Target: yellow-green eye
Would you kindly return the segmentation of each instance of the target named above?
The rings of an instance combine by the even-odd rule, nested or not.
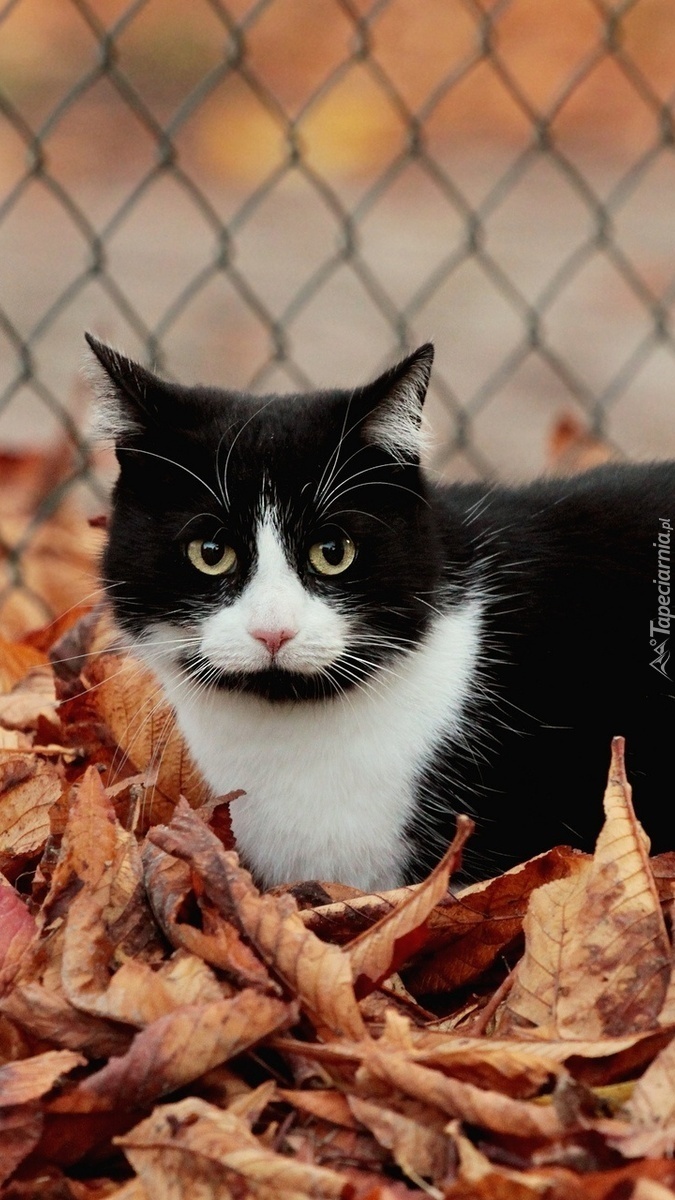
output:
[[[201,572],[208,575],[219,576],[233,571],[237,562],[237,557],[233,548],[215,539],[202,539],[191,541],[187,547],[187,554],[192,564]]]
[[[325,538],[310,547],[308,553],[309,562],[314,570],[321,575],[336,575],[345,571],[353,563],[356,553],[356,547],[352,540],[346,535],[338,535]]]

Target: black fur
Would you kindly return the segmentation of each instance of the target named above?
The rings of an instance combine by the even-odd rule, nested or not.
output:
[[[358,390],[263,398],[206,388],[182,388],[164,383],[90,339],[120,407],[135,428],[117,442],[120,471],[103,571],[119,623],[139,638],[149,619],[170,613],[179,625],[210,605],[226,605],[243,587],[256,561],[252,532],[260,503],[262,478],[284,514],[284,542],[308,588],[329,593],[366,628],[399,640],[403,654],[421,640],[433,616],[473,594],[484,597],[484,653],[470,699],[463,744],[443,747],[419,787],[419,822],[410,830],[418,848],[410,877],[419,876],[454,833],[454,812],[471,811],[479,822],[468,860],[470,868],[485,875],[562,842],[590,849],[601,824],[601,803],[613,735],[624,735],[637,812],[657,850],[674,849],[670,741],[675,719],[675,688],[669,662],[669,604],[656,637],[658,542],[662,534],[664,573],[675,511],[675,464],[612,465],[572,478],[543,480],[521,488],[432,484],[414,460],[400,461],[367,439],[367,428],[399,384],[420,368],[420,408],[431,355],[426,347],[374,383]],[[272,671],[249,676],[221,676],[212,686],[250,691],[274,703],[323,702],[333,689],[359,686],[336,670],[332,680]],[[354,566],[344,576],[316,577],[306,566],[306,547],[327,529],[347,532],[358,548]],[[187,563],[186,541],[223,532],[239,554],[240,567],[231,579],[202,577]],[[351,489],[317,512],[312,496],[337,454],[335,479]],[[360,674],[365,678],[396,658],[396,650],[373,649]],[[186,664],[197,679],[204,666],[195,658]],[[226,462],[229,498],[220,493]]]

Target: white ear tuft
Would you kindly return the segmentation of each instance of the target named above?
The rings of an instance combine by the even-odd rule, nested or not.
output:
[[[372,411],[363,426],[364,435],[367,441],[379,446],[402,464],[419,461],[420,455],[424,447],[424,437],[421,425],[423,405],[429,381],[434,352],[432,344],[425,344],[412,355],[390,371],[378,383],[384,384],[384,394]]]
[[[146,427],[143,411],[143,404],[146,395],[149,373],[133,361],[118,351],[101,343],[89,334],[85,334],[86,339],[94,355],[94,360],[87,357],[82,372],[92,385],[97,401],[91,420],[89,432],[92,440],[120,442],[139,435]]]
[[[88,426],[88,435],[92,441],[116,443],[138,435],[143,429],[142,425],[122,402],[118,391],[101,368],[87,360],[82,369],[82,373],[92,386],[96,398]]]

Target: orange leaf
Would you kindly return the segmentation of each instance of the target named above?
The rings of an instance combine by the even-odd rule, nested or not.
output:
[[[526,953],[516,970],[516,979],[508,1001],[508,1009],[518,1020],[549,1028],[558,1036],[590,1039],[655,1028],[665,996],[671,972],[670,945],[641,827],[635,817],[623,762],[623,739],[616,738],[613,744],[612,761],[605,798],[606,820],[597,842],[594,859],[575,877],[545,885],[533,894],[525,923]]]
[[[92,661],[86,669],[86,680],[93,689],[92,696],[96,708],[107,725],[116,743],[138,770],[151,773],[155,787],[174,805],[182,794],[195,808],[210,797],[210,793],[190,758],[184,741],[176,725],[173,712],[163,697],[161,686],[150,672],[135,660],[105,653]]]
[[[355,998],[349,957],[337,947],[326,944],[306,929],[291,895],[261,895],[253,884],[250,874],[240,867],[236,853],[224,850],[220,842],[184,801],[180,801],[170,826],[151,829],[148,839],[168,852],[187,861],[202,881],[205,892],[217,909],[237,927],[257,953],[289,991],[298,997],[303,1007],[320,1028],[355,1038],[367,1036]]]
[[[60,1079],[79,1066],[85,1065],[87,1061],[81,1054],[65,1050],[47,1052],[0,1067],[0,1096],[3,1107],[24,1104],[40,1098],[48,1093]]]
[[[49,813],[51,809],[61,796],[63,788],[61,776],[56,766],[29,753],[19,755],[0,751],[0,869],[15,876],[11,866],[16,859],[20,870],[23,861],[40,853],[44,847],[51,830]]]
[[[33,939],[36,929],[35,919],[29,911],[24,900],[20,897],[13,887],[0,876],[0,992],[7,986],[17,968],[26,949]]]
[[[118,1140],[151,1196],[198,1195],[218,1200],[229,1200],[234,1195],[250,1196],[260,1200],[299,1200],[305,1196],[323,1200],[337,1200],[353,1196],[354,1190],[341,1174],[327,1168],[296,1160],[269,1150],[251,1133],[246,1123],[230,1111],[223,1111],[194,1097],[155,1110],[151,1116]]]
[[[219,1000],[209,1004],[185,1005],[159,1018],[136,1035],[123,1057],[113,1058],[99,1071],[81,1082],[77,1088],[53,1103],[49,1111],[71,1112],[112,1111],[118,1107],[130,1109],[147,1107],[151,1102],[197,1079],[207,1071],[237,1055],[275,1030],[297,1018],[294,1007],[273,997],[248,989],[231,998]]]
[[[0,693],[7,693],[26,675],[31,668],[40,665],[47,665],[46,656],[38,650],[29,645],[13,642],[0,636]]]
[[[422,926],[432,910],[447,892],[450,877],[461,859],[461,851],[475,825],[468,817],[458,816],[457,821],[457,833],[446,853],[425,881],[396,907],[382,917],[376,924],[353,940],[347,948],[351,963],[356,996],[360,998],[372,991],[386,978],[398,969],[414,951],[424,944],[425,936]]]

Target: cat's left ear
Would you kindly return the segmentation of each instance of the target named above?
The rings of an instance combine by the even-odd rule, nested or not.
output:
[[[98,395],[98,411],[94,420],[93,431],[95,437],[119,443],[143,433],[150,426],[168,418],[171,407],[167,397],[168,386],[150,371],[85,332],[85,338],[99,364],[90,373]]]
[[[383,449],[401,463],[418,463],[422,446],[422,409],[428,386],[434,355],[434,346],[427,342],[367,387],[362,394],[368,409],[360,429],[365,440]]]

